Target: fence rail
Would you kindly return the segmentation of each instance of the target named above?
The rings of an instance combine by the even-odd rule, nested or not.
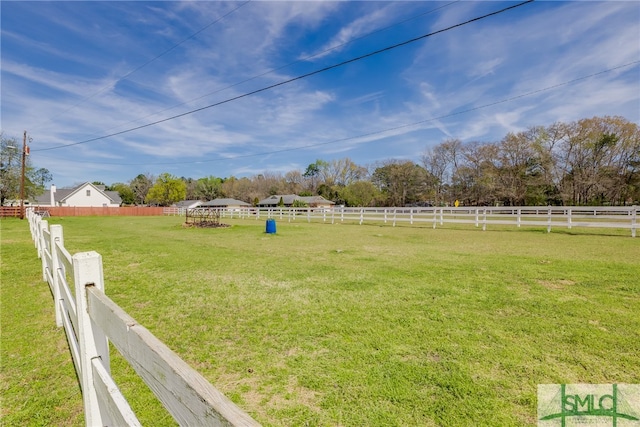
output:
[[[0,217],[19,217],[21,212],[21,208],[18,206],[0,206]]]
[[[344,207],[320,208],[212,208],[220,213],[221,218],[277,218],[291,221],[305,219],[309,221],[337,222],[380,223],[395,225],[401,223],[432,225],[434,228],[448,224],[471,224],[484,230],[493,225],[503,225],[521,227],[531,226],[544,227],[550,232],[552,228],[569,228],[578,227],[627,229],[636,237],[638,206],[614,207],[593,207],[571,206],[556,207],[544,206],[526,207],[462,207],[366,208],[348,208]],[[51,207],[41,208],[35,207],[30,209],[44,217],[51,216],[128,216],[157,215],[185,216],[188,210],[184,208],[170,207]],[[19,216],[19,207],[1,207],[0,216]]]
[[[344,208],[340,207],[328,208],[250,208],[218,209],[221,218],[259,219],[272,218],[289,221],[318,221],[328,223],[346,222],[390,224],[394,226],[401,223],[430,225],[434,228],[448,224],[469,224],[484,230],[493,225],[523,227],[546,227],[549,233],[554,228],[613,228],[630,230],[632,237],[636,237],[638,210],[638,206],[622,207],[472,207],[386,208]],[[172,210],[170,214],[185,215]]]
[[[104,293],[103,269],[101,256],[93,251],[71,255],[64,247],[63,231],[61,225],[50,225],[30,207],[27,214],[32,237],[42,262],[43,280],[49,284],[54,300],[56,324],[64,328],[76,372],[80,383],[87,426],[141,426],[140,422],[110,375],[109,340],[141,377],[177,422],[185,426],[258,426],[259,424],[227,398],[150,332],[138,323]]]

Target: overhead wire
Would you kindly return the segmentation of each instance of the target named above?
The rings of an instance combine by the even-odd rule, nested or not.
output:
[[[134,123],[194,102],[199,100],[249,82],[272,73],[289,67],[293,65],[307,61],[316,57],[354,42],[403,24],[418,18],[422,16],[430,14],[456,3],[462,0],[455,0],[446,4],[403,20],[384,27],[379,28],[375,30],[344,42],[330,47],[311,55],[306,56],[278,67],[270,69],[261,73],[235,83],[223,87],[183,102],[171,106],[139,118],[128,121],[106,129],[105,131],[118,128],[127,124]]]
[[[250,154],[189,161],[156,162],[134,163],[116,163],[84,161],[81,163],[96,163],[109,165],[128,166],[171,165],[192,164],[197,164],[208,163],[269,155],[301,150],[312,148],[365,138],[415,126],[433,121],[440,120],[471,112],[530,96],[568,85],[597,76],[640,63],[640,60],[638,60],[611,68],[546,87],[478,106],[435,117],[397,126],[348,137],[317,143],[295,147]]]
[[[263,92],[300,80],[365,59],[424,39],[475,22],[488,18],[525,5],[534,1],[532,0],[527,0],[501,9],[445,28],[400,42],[332,65],[328,66],[258,89],[236,96],[202,107],[163,119],[152,122],[114,133],[73,143],[35,150],[31,151],[46,151],[64,148],[83,144],[109,138],[153,126],[202,111]]]

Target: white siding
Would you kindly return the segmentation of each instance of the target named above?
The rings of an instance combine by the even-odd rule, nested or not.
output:
[[[89,207],[116,207],[120,204],[112,204],[111,200],[103,194],[96,188],[88,184],[81,187],[76,191],[65,199],[61,205],[62,206]]]

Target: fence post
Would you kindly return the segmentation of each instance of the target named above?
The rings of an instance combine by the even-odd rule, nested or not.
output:
[[[518,208],[517,211],[517,228],[520,228],[521,226],[521,208]]]
[[[482,225],[483,223],[482,230],[485,231],[486,231],[486,227],[487,221],[486,217],[487,209],[483,209],[483,216]]]
[[[42,265],[42,269],[43,281],[47,281],[47,276],[46,272],[47,266],[46,258],[44,253],[46,246],[47,242],[45,240],[44,231],[48,231],[48,221],[42,220],[39,225],[38,238],[38,256],[41,260]]]
[[[567,209],[568,225],[568,229],[571,229],[572,227],[572,209],[570,208]]]
[[[39,216],[36,220],[34,232],[33,237],[34,240],[34,244],[37,250],[37,255],[39,259],[41,256],[41,252],[40,247],[41,243],[40,238],[40,228],[42,220]]]
[[[362,225],[364,218],[364,210],[365,209],[361,208],[360,213],[360,220],[359,224]]]
[[[54,300],[56,326],[61,327],[63,326],[59,303],[61,296],[58,270],[63,268],[59,260],[58,251],[56,247],[57,243],[64,247],[63,234],[63,230],[61,225],[51,225],[50,230],[50,248],[52,260],[52,269],[51,273],[53,278]]]
[[[34,229],[36,219],[36,215],[34,215],[29,218],[29,221],[30,229],[32,240],[36,239],[35,238],[35,227]]]
[[[37,247],[37,223],[40,217],[41,216],[33,214],[29,219],[30,229],[32,239],[35,243],[36,249]]]
[[[632,237],[636,238],[636,231],[637,211],[637,207],[634,205],[632,208],[631,230]]]
[[[80,347],[81,380],[86,426],[104,426],[112,424],[106,410],[101,410],[93,378],[92,359],[100,358],[104,368],[110,374],[109,350],[107,338],[89,316],[86,287],[93,286],[104,292],[103,272],[101,256],[95,251],[75,254],[72,258],[74,273],[74,279],[76,294],[76,301],[78,320],[78,335]]]
[[[552,213],[552,209],[549,205],[548,210],[548,219],[547,232],[550,233],[551,231]]]
[[[479,227],[479,210],[477,207],[475,210],[475,227]]]

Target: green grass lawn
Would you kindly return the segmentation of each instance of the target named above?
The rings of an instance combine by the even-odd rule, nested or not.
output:
[[[81,394],[64,333],[55,324],[53,299],[48,286],[42,279],[41,263],[31,240],[27,220],[0,219],[0,426],[84,426]]]
[[[640,383],[640,240],[628,237],[628,231],[554,231],[508,228],[484,231],[468,226],[441,228],[317,223],[277,221],[277,234],[266,234],[263,220],[224,220],[233,227],[221,229],[183,228],[180,217],[50,218],[64,227],[65,245],[71,253],[94,250],[103,256],[106,294],[263,425],[281,426],[536,425],[537,385],[543,383]],[[51,296],[40,274],[40,264],[30,239],[26,221],[2,220],[2,413],[7,425],[82,425],[81,400],[63,332],[55,328]],[[112,373],[144,425],[174,424],[131,370],[113,353]]]

